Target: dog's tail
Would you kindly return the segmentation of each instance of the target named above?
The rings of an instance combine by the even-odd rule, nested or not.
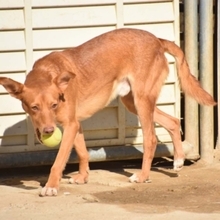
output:
[[[170,41],[162,39],[159,39],[165,51],[174,56],[177,62],[177,67],[179,80],[183,91],[184,92],[193,98],[200,104],[205,105],[209,105],[213,106],[217,104],[209,93],[206,92],[201,86],[198,80],[191,74],[183,52],[177,45]]]

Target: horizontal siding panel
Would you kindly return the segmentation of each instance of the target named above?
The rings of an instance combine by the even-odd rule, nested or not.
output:
[[[33,28],[46,28],[65,27],[88,26],[101,25],[105,25],[116,24],[116,14],[115,7],[113,6],[107,6],[103,7],[99,6],[93,6],[89,7],[80,7],[64,8],[42,9],[33,9]]]
[[[125,144],[143,144],[143,135],[142,130],[141,128],[135,129],[137,128],[126,128],[125,133]]]
[[[88,147],[92,147],[99,146],[101,147],[106,146],[121,145],[125,143],[123,141],[123,143],[118,139],[114,139],[113,137],[112,139],[108,139],[96,140],[90,140],[86,141],[86,146]]]
[[[162,143],[171,142],[172,140],[167,130],[162,127],[156,127],[155,130],[157,138],[158,143]]]
[[[84,130],[94,130],[109,129],[118,128],[118,108],[106,108],[101,111],[97,113],[90,118],[85,121],[82,122],[83,131]]]
[[[59,29],[39,30],[34,30],[33,33],[33,45],[34,49],[46,49],[44,48],[51,49],[55,49],[53,48],[59,49],[78,46],[79,45],[87,41],[96,36],[115,29],[115,27],[98,27],[100,28],[94,27],[90,27],[92,28],[71,28]]]
[[[20,135],[16,136],[8,136],[0,137],[0,153],[6,153],[19,152],[23,152],[27,150],[28,150],[28,146],[26,145],[27,141],[27,136],[25,135]],[[24,146],[25,145],[27,146]]]
[[[32,1],[32,7],[50,7],[67,6],[85,5],[99,5],[112,4],[116,3],[116,0],[82,0],[84,1],[80,0],[38,0],[36,1]]]
[[[25,40],[25,38],[24,31],[5,31],[0,33],[0,51],[7,51],[22,50],[26,49]]]
[[[4,30],[11,29],[23,29],[25,28],[24,17],[24,11],[22,9],[18,9],[16,10],[1,10],[0,13],[0,29]]]
[[[108,106],[109,107],[118,107],[118,99],[117,98],[112,101],[110,103]]]
[[[171,55],[167,53],[165,53],[165,56],[169,63],[174,63],[175,61],[175,60],[174,56]]]
[[[111,139],[115,139],[118,138],[118,129],[109,129],[107,130],[102,130],[86,131],[84,132],[85,138],[86,141],[95,140]]]
[[[143,144],[143,138],[142,129],[127,128],[126,131],[126,141],[125,139],[126,144]],[[172,140],[169,134],[165,129],[161,127],[156,127],[155,130],[157,138],[158,143],[162,142],[163,143],[167,142],[171,142]]]
[[[169,64],[169,71],[166,81],[166,83],[170,83],[175,82],[178,80],[176,77],[175,64],[173,63],[171,64]]]
[[[141,138],[143,138],[143,133],[141,128],[136,129],[134,128],[126,128],[126,138],[136,137]],[[155,127],[156,134],[157,136],[161,136],[163,137],[163,141],[167,141],[166,142],[171,140],[169,133],[162,127]],[[162,141],[160,138],[159,141]]]
[[[0,9],[16,8],[20,8],[24,7],[24,0],[15,0],[17,1],[13,0],[0,0]]]
[[[141,29],[147,31],[153,34],[157,37],[159,38],[168,39],[172,41],[176,40],[175,39],[174,29],[173,25],[175,24],[171,23],[159,23],[157,24],[145,24],[139,25],[135,24],[131,25],[126,25],[124,26],[130,28]]]
[[[137,129],[133,128],[126,128],[126,139],[127,139],[126,143],[129,143],[142,144],[143,142],[143,133],[141,128]],[[168,132],[162,127],[155,127],[156,136],[157,136],[158,143],[161,142],[170,142],[171,140],[171,138]],[[129,139],[129,142],[128,141]]]
[[[162,111],[163,111],[168,114],[174,116],[175,114],[175,105],[171,104],[166,104],[162,105],[157,105],[158,108]]]
[[[138,145],[136,144],[142,145],[143,143],[143,137],[133,137],[129,138],[127,138],[125,139],[125,143],[127,146]]]
[[[128,127],[130,128],[126,128],[126,138],[137,137],[143,138],[143,133],[141,128],[136,128]]]
[[[32,1],[32,7],[52,7],[69,6],[75,6],[92,5],[99,5],[112,4],[116,4],[117,0],[79,0],[39,0],[35,1]],[[143,2],[144,3],[164,2],[168,2],[169,0],[138,0],[139,3]],[[138,1],[130,0],[125,0],[122,2],[127,3],[135,3]],[[170,0],[170,2],[173,1],[171,0]],[[12,1],[14,0],[9,0]],[[4,0],[0,0],[2,1]]]
[[[6,72],[21,71],[25,71],[26,69],[25,52],[23,51],[19,52],[8,52],[0,53],[0,72]]]
[[[167,3],[156,4],[158,3],[146,4],[133,4],[125,5],[124,8],[124,22],[125,24],[144,23],[148,23],[165,22],[174,21],[173,4],[172,2],[165,2]]]
[[[128,128],[128,127],[139,128],[141,127],[140,123],[136,115],[128,111],[126,111],[125,122],[125,127]]]
[[[33,54],[33,65],[34,63],[34,62],[43,57],[47,55],[53,51],[55,50],[43,50],[41,51],[34,51]]]
[[[9,114],[22,113],[24,112],[23,108],[22,110],[21,101],[12,97],[11,96],[7,94],[8,95],[0,95],[0,101],[1,105],[0,110],[0,114]]]
[[[27,134],[27,128],[26,115],[24,114],[20,115],[14,115],[0,116],[0,136],[11,136],[16,135]]]
[[[150,3],[154,3],[167,2],[171,2],[174,0],[137,0],[139,1],[131,0],[123,0],[124,3],[138,3],[136,2],[143,3],[141,2],[147,3],[145,2]]]
[[[164,103],[174,103],[176,101],[175,96],[175,84],[168,84],[166,85],[165,85],[162,87],[160,95],[157,101],[158,104],[161,103],[159,104]]]

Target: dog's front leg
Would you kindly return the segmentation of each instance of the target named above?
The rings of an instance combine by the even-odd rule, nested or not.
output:
[[[51,170],[48,180],[45,186],[41,191],[40,196],[56,196],[58,192],[59,184],[60,180],[62,176],[62,173],[64,169],[70,154],[72,148],[74,143],[75,138],[79,130],[80,126],[78,122],[71,125],[65,126],[64,129],[62,141],[56,158]]]
[[[83,132],[81,126],[79,132],[76,136],[74,143],[76,152],[78,156],[79,160],[79,170],[78,174],[74,175],[69,179],[69,183],[83,184],[88,182],[89,163],[89,156],[88,151],[87,151],[85,142]]]

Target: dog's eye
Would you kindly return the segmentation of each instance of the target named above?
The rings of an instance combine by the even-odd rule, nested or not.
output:
[[[58,104],[57,103],[53,103],[55,104],[52,104],[52,109],[56,109]]]
[[[33,106],[30,108],[34,111],[38,111],[39,110],[38,106]]]

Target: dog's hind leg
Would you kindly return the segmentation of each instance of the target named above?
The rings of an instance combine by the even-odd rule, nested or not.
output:
[[[137,102],[138,108],[137,110],[139,119],[141,124],[143,135],[143,154],[142,167],[141,172],[135,174],[130,177],[130,181],[133,182],[145,182],[149,180],[149,174],[151,167],[152,162],[156,148],[157,141],[155,133],[154,125],[153,120],[153,106],[149,106],[150,101],[148,100],[144,105],[143,102]],[[145,109],[148,108],[150,109]]]
[[[144,154],[142,166],[142,170],[140,173],[134,174],[128,179],[132,182],[145,182],[149,180],[149,174],[154,153],[156,146],[156,138],[154,133],[152,133],[152,129],[154,131],[153,123],[152,121],[151,125],[147,125],[149,130],[145,133],[144,138],[146,141],[147,139],[151,141],[151,143],[146,143],[150,145],[150,148],[144,148]],[[124,104],[129,111],[137,115],[138,115],[137,110],[134,104],[134,99],[131,91],[129,94],[121,98],[122,103]],[[153,115],[151,115],[152,119],[151,118],[151,122],[153,118]],[[150,138],[151,136],[152,140],[148,139],[148,137]],[[148,114],[153,114],[151,113],[145,113]],[[150,122],[150,119],[146,119],[149,120]]]
[[[174,147],[174,162],[173,166],[175,171],[178,171],[183,167],[184,161],[185,156],[183,151],[180,133],[180,123],[178,119],[171,116],[160,110],[156,107],[154,113],[154,121],[164,127],[169,133],[172,139]],[[123,103],[130,112],[137,115],[137,111],[135,107],[132,93],[130,92],[127,96],[123,97],[121,97],[121,99]]]
[[[156,96],[151,95],[147,96],[146,94],[149,94],[148,88],[146,84],[144,82],[142,85],[138,84],[133,85],[133,89],[134,102],[131,103],[127,100],[132,98],[131,92],[126,96],[122,98],[122,101],[128,108],[129,109],[137,114],[139,118],[141,125],[143,133],[143,139],[144,151],[142,163],[142,168],[140,172],[132,175],[129,179],[132,182],[147,182],[149,179],[149,174],[153,157],[155,152],[157,142],[155,132],[153,120],[153,114],[155,106],[156,100]],[[147,90],[144,89],[147,88]]]
[[[81,127],[78,134],[77,134],[74,142],[75,148],[76,151],[79,159],[79,170],[78,174],[74,175],[69,179],[69,183],[83,184],[88,182],[89,166],[89,156],[88,151],[87,151],[85,142],[83,132]]]
[[[174,147],[174,162],[173,166],[175,171],[178,171],[183,167],[184,161],[185,156],[183,151],[181,138],[180,131],[180,123],[179,119],[173,117],[160,110],[157,108],[155,108],[154,115],[154,121],[164,127],[169,133],[172,139]]]

